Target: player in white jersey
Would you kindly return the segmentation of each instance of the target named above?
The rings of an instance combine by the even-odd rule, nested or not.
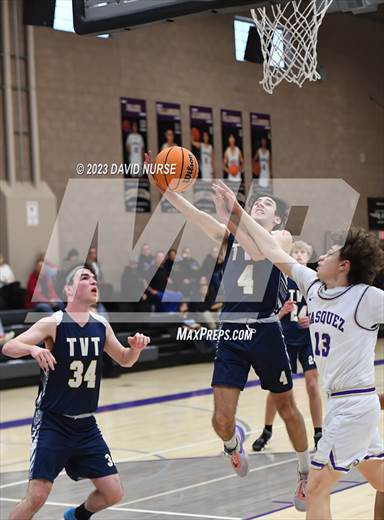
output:
[[[383,444],[378,431],[380,412],[379,399],[374,386],[374,354],[379,323],[384,323],[384,291],[371,285],[376,275],[384,266],[384,255],[376,238],[362,229],[350,230],[343,246],[335,245],[324,255],[319,258],[318,273],[295,262],[254,219],[250,218],[237,202],[236,196],[219,180],[214,186],[217,197],[224,201],[228,212],[237,223],[231,220],[228,227],[236,232],[238,224],[242,232],[246,231],[267,258],[296,282],[306,299],[310,318],[310,332],[321,383],[328,394],[323,434],[313,461],[307,485],[303,490],[306,497],[307,520],[331,520],[330,503],[330,488],[355,465],[376,490],[384,491]]]
[[[161,148],[161,150],[163,150],[177,145],[175,141],[175,135],[174,130],[170,129],[167,129],[164,134],[165,140]]]
[[[130,164],[139,164],[140,168],[142,167],[144,158],[144,140],[142,136],[138,131],[138,125],[135,120],[132,124],[132,131],[128,136],[126,140],[126,148],[128,155]]]
[[[199,170],[201,173],[201,178],[204,180],[210,180],[215,176],[214,161],[213,146],[209,142],[210,137],[208,132],[204,130],[203,135],[203,141],[192,141],[193,147],[200,149],[200,159]]]
[[[244,162],[243,156],[241,150],[236,144],[236,139],[234,135],[230,133],[228,140],[229,145],[225,151],[223,160],[224,166],[224,170],[229,176],[230,180],[241,180],[241,175],[243,170]]]
[[[261,145],[254,156],[254,160],[259,162],[260,167],[259,182],[259,188],[268,188],[272,174],[272,168],[271,153],[267,146],[267,140],[264,136],[261,139]]]

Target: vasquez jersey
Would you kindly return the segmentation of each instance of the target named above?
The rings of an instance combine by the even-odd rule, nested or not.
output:
[[[222,282],[225,300],[221,316],[222,321],[242,318],[255,319],[269,316],[275,312],[286,298],[286,278],[270,261],[264,260],[255,262],[239,244],[235,242],[233,234],[228,239]]]
[[[295,304],[292,311],[281,319],[281,323],[285,339],[287,344],[297,347],[306,346],[311,343],[310,333],[308,328],[299,327],[298,320],[301,318],[307,316],[307,304],[301,292],[296,284],[292,279],[288,278],[288,295],[287,300],[293,300]]]
[[[83,327],[74,321],[66,312],[59,311],[53,314],[56,321],[56,336],[52,352],[57,362],[54,371],[43,373],[36,402],[36,408],[43,410],[49,410],[58,414],[75,416],[87,413],[92,413],[97,409],[102,369],[102,359],[106,335],[106,319],[91,312],[88,321]]]
[[[374,287],[363,284],[327,289],[312,270],[296,263],[293,268],[292,276],[306,298],[310,321],[310,328],[313,350],[320,375],[321,386],[332,393],[351,389],[358,393],[367,392],[374,387],[374,354],[379,324],[384,322],[384,291]]]

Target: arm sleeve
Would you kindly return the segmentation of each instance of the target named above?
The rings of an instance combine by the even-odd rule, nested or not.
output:
[[[357,316],[358,323],[367,328],[373,328],[375,325],[384,323],[384,291],[375,287],[369,287],[363,297],[358,307]]]
[[[292,267],[291,273],[291,277],[295,282],[299,288],[305,299],[306,298],[308,289],[312,284],[318,280],[317,275],[315,271],[309,268],[298,263],[295,263]]]

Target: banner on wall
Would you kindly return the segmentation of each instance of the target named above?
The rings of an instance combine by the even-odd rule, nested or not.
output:
[[[216,177],[215,164],[215,156],[213,132],[213,115],[212,108],[195,106],[190,106],[191,149],[198,161],[199,165],[199,173],[198,180],[194,186],[194,204],[201,210],[206,211],[211,213],[215,211],[214,205],[212,199],[212,191],[211,189],[212,179]]]
[[[252,179],[257,181],[254,185],[254,189],[261,191],[272,192],[272,158],[271,135],[271,119],[270,115],[251,112],[250,115],[251,141],[252,157]]]
[[[158,148],[159,152],[172,146],[182,146],[181,129],[181,112],[180,105],[175,103],[171,103],[157,102],[156,105],[157,123],[158,137]],[[176,210],[167,200],[162,200],[161,205],[162,212],[176,212]]]
[[[125,206],[127,212],[151,212],[150,189],[149,181],[146,174],[143,173],[144,154],[147,149],[147,119],[146,104],[145,100],[121,97],[121,115],[122,133],[123,155],[125,167]],[[137,179],[139,183],[137,192]]]
[[[243,140],[242,112],[237,111],[222,109],[221,114],[222,143],[223,151],[223,178],[234,184],[234,191],[238,191],[238,199],[240,203],[244,204],[245,200],[244,171]]]
[[[367,200],[368,208],[368,212],[369,230],[384,230],[384,198],[370,198],[370,196]]]

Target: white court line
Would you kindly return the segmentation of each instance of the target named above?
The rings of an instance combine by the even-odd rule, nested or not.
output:
[[[238,478],[237,474],[232,474],[200,482],[186,486],[174,489],[153,495],[134,500],[120,504],[124,506],[168,495],[191,489],[214,483],[233,478]],[[265,465],[260,467],[251,469],[248,473],[251,473],[265,469],[280,466],[294,461],[298,461],[296,457],[283,461]]]
[[[121,507],[111,507],[107,509],[109,510],[120,511],[140,513],[153,514],[157,514],[171,516],[178,516],[192,518],[200,518],[218,520],[242,520],[241,517],[234,517],[222,516],[208,515],[188,513],[182,513],[166,511],[151,510],[141,509],[125,508]],[[65,507],[77,507],[77,504],[47,501],[45,505]],[[0,501],[11,502],[20,502],[20,499],[6,498],[0,497]]]
[[[162,450],[159,450],[155,452],[151,452],[136,456],[125,459],[121,459],[116,461],[116,463],[124,463],[129,462],[136,461],[150,457],[156,456],[171,452],[194,447],[207,444],[217,443],[221,441],[214,437],[209,439],[189,444],[176,446]],[[30,480],[26,479],[28,480],[23,480],[6,484],[0,485],[0,489],[11,487],[27,483]],[[247,437],[255,433],[259,432],[259,428],[258,430],[254,430],[246,431],[246,435]],[[286,425],[283,424],[275,426],[274,430],[285,428]],[[307,418],[304,422],[311,422],[311,418]],[[66,475],[64,471],[59,474],[59,476]],[[269,452],[266,454],[273,454],[273,452]],[[116,447],[115,450],[119,450]]]
[[[3,489],[19,485],[24,484],[29,482],[29,479],[24,479],[26,480],[22,480],[5,484],[1,485],[0,484],[0,489]],[[66,475],[66,473],[65,471],[61,471],[56,478],[60,476]]]

